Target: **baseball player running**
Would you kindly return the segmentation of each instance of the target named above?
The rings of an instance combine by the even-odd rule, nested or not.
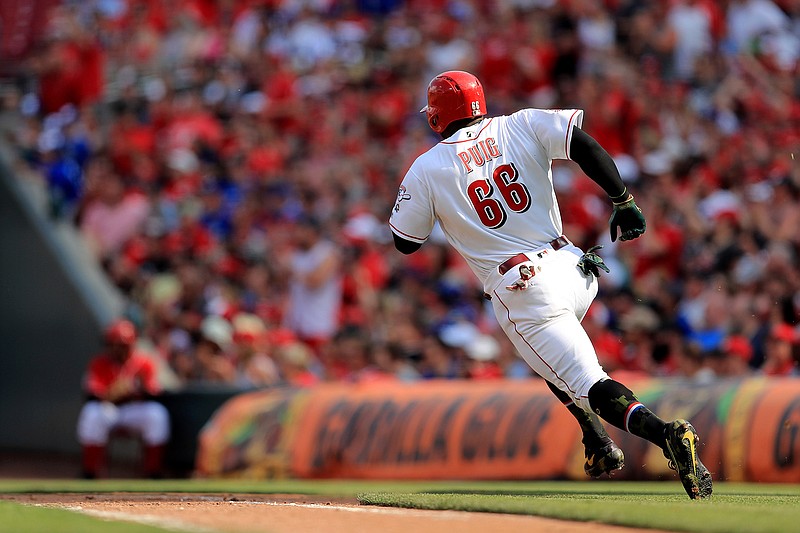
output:
[[[500,325],[527,363],[548,382],[551,389],[571,411],[581,426],[586,454],[585,471],[594,477],[623,467],[623,452],[612,442],[595,413],[609,423],[660,446],[692,500],[711,496],[712,477],[698,457],[698,436],[692,424],[682,419],[667,423],[646,408],[626,386],[610,378],[599,365],[595,350],[580,323],[598,291],[599,270],[609,271],[593,248],[584,253],[562,234],[562,220],[552,181],[551,163],[555,159],[571,159],[608,194],[612,203],[611,241],[635,239],[645,232],[646,222],[608,153],[590,136],[580,129],[584,112],[575,109],[557,110],[523,109],[507,116],[488,117],[482,85],[474,75],[461,71],[448,71],[436,76],[428,85],[425,111],[429,126],[444,139],[415,160],[403,179],[389,222],[397,249],[407,255],[421,248],[438,220],[450,244],[456,248],[482,282]]]

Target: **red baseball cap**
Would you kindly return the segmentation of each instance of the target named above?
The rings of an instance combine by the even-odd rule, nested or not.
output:
[[[128,346],[132,346],[136,341],[136,330],[134,324],[127,320],[122,319],[114,322],[106,329],[106,342],[110,344],[120,344]]]
[[[730,355],[742,359],[747,362],[750,362],[753,352],[753,348],[750,342],[746,337],[739,335],[733,335],[728,338],[723,345],[725,352]]]

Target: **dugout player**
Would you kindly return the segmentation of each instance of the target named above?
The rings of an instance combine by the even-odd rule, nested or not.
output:
[[[87,400],[80,413],[77,426],[78,439],[82,447],[83,476],[92,479],[102,475],[105,467],[106,447],[113,430],[122,429],[140,435],[143,445],[142,458],[144,474],[152,478],[160,477],[164,448],[169,436],[169,416],[165,407],[153,399],[160,391],[155,366],[151,359],[135,351],[136,335],[135,326],[128,320],[118,320],[108,327],[105,334],[106,349],[91,360],[84,377],[84,390]]]
[[[555,110],[523,109],[507,116],[488,117],[482,85],[474,75],[461,71],[450,71],[437,75],[428,85],[425,111],[430,128],[442,136],[442,141],[414,161],[403,179],[389,222],[397,249],[406,255],[415,252],[427,239],[438,220],[449,242],[465,259],[484,286],[499,323],[526,362],[549,383],[554,392],[578,419],[584,436],[587,474],[596,475],[623,467],[623,454],[602,429],[602,425],[593,412],[611,424],[660,446],[691,499],[707,498],[713,492],[711,475],[697,457],[698,436],[690,422],[681,419],[667,423],[646,408],[626,386],[610,378],[600,366],[595,350],[580,323],[597,293],[599,270],[609,271],[593,248],[584,253],[562,234],[562,220],[552,180],[551,164],[553,159],[571,159],[608,194],[613,208],[610,220],[612,241],[636,239],[646,231],[645,219],[622,180],[610,155],[590,136],[581,130],[583,111],[574,109]]]

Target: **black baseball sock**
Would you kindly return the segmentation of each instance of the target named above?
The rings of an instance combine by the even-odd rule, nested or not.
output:
[[[665,438],[664,434],[665,422],[653,413],[636,398],[632,391],[620,383],[611,379],[598,382],[591,387],[588,394],[590,404],[595,412],[602,418],[617,427],[649,441],[662,448],[665,446]]]
[[[613,441],[607,433],[598,416],[593,413],[588,412],[576,405],[572,399],[565,393],[548,381],[546,381],[549,388],[559,400],[570,412],[577,421],[582,431],[582,442],[586,448],[595,449],[604,446]]]

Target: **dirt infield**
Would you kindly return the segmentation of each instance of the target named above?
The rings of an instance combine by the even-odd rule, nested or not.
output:
[[[330,499],[291,495],[151,494],[46,494],[2,495],[0,498],[21,503],[65,508],[101,518],[139,522],[178,530],[202,533],[318,533],[372,533],[439,533],[443,531],[457,531],[461,533],[521,532],[542,531],[553,533],[656,533],[652,530],[644,530],[593,523],[571,522],[538,517],[498,514],[445,511],[426,511],[362,506],[352,499]]]

